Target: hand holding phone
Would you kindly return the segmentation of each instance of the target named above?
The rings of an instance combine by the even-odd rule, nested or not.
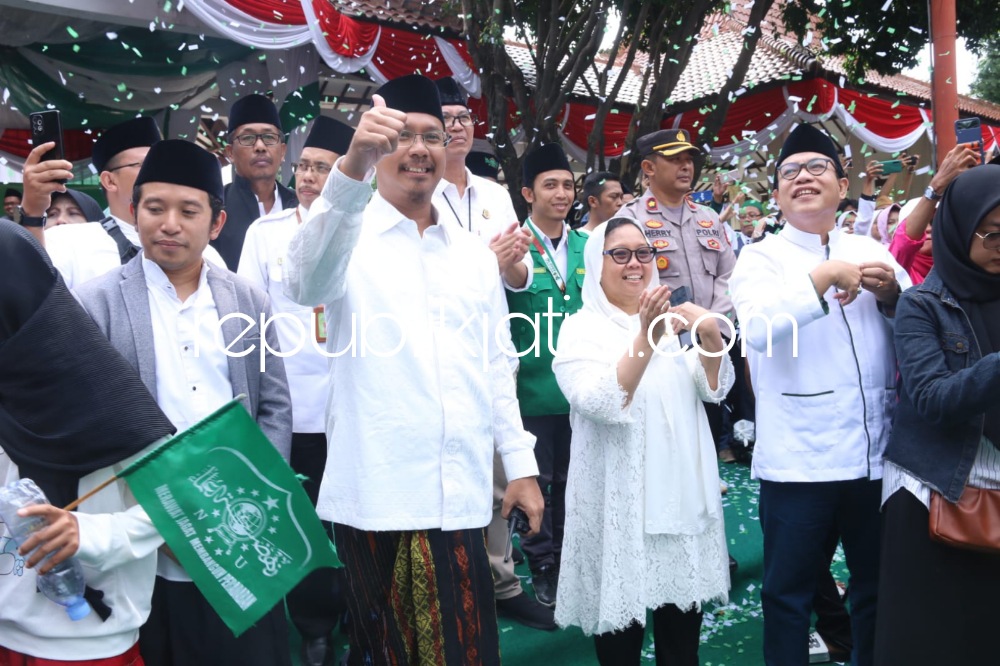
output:
[[[38,146],[50,142],[54,142],[55,146],[41,156],[40,161],[64,160],[64,149],[60,115],[59,110],[47,110],[39,112],[34,112],[29,115],[29,119],[32,135],[32,146]],[[67,180],[63,179],[55,182],[64,184]]]
[[[898,160],[889,160],[881,162],[882,168],[882,175],[884,176],[896,173],[900,173],[902,170],[902,161],[897,159]]]
[[[686,285],[682,285],[671,292],[670,301],[670,306],[673,308],[692,301],[688,289]],[[678,336],[681,347],[685,349],[693,346],[689,330],[683,330],[679,332]]]
[[[509,561],[512,553],[513,536],[515,532],[522,535],[527,533],[530,529],[529,521],[524,511],[518,507],[513,507],[508,516],[508,534],[506,542],[503,561],[505,563]]]
[[[982,164],[986,161],[983,147],[980,118],[966,118],[955,121],[956,143],[968,145],[971,148],[979,153],[979,157],[978,164]]]

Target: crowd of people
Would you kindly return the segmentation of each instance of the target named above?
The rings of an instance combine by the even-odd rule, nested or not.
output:
[[[880,182],[882,162],[868,162],[860,201],[847,200],[850,166],[824,131],[802,124],[789,133],[770,169],[769,201],[715,179],[710,206],[690,198],[706,156],[684,129],[658,130],[635,140],[643,185],[635,195],[619,173],[599,170],[584,177],[578,198],[585,214],[576,222],[577,182],[569,158],[555,142],[524,155],[522,196],[531,213],[520,221],[493,157],[472,151],[476,118],[456,81],[411,75],[383,84],[355,126],[317,117],[299,154],[290,156],[277,108],[262,94],[243,96],[230,107],[226,153],[234,178],[224,187],[218,158],[193,143],[162,139],[153,119],[138,117],[100,133],[92,154],[108,209],[70,187],[72,163],[40,158],[53,144],[34,146],[23,168],[23,191],[7,189],[0,241],[0,484],[31,477],[45,490],[53,505],[34,509],[49,525],[11,555],[22,563],[0,581],[0,665],[291,664],[288,619],[302,637],[301,664],[333,664],[337,629],[348,632],[347,664],[500,664],[498,614],[542,631],[575,626],[591,637],[601,665],[638,664],[650,617],[657,664],[697,665],[705,605],[727,601],[735,562],[727,553],[718,464],[747,459],[759,484],[763,555],[764,664],[779,666],[806,664],[813,613],[830,650],[857,665],[988,663],[992,658],[989,604],[999,583],[1000,545],[978,530],[949,529],[952,514],[989,518],[989,495],[1000,491],[1000,412],[993,394],[1000,386],[1000,165],[979,165],[979,151],[960,145],[946,155],[922,195],[906,199],[917,158],[907,158],[903,184]],[[237,397],[303,483],[345,566],[315,571],[248,631],[233,636],[120,480],[68,512],[60,508],[147,450]],[[82,562],[96,615],[75,623],[36,591],[35,575],[72,556]],[[533,595],[522,588],[506,543],[514,509],[528,521],[519,549],[530,570]],[[850,575],[846,609],[829,569],[841,543]],[[296,176],[293,190],[277,180],[286,157]],[[751,440],[733,435],[740,420],[755,424]]]

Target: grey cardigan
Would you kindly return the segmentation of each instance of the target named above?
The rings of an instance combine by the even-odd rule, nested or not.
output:
[[[264,353],[261,346],[260,329],[261,313],[267,320],[271,315],[269,296],[233,273],[213,265],[206,276],[220,319],[231,313],[244,313],[256,321],[245,335],[239,336],[248,324],[245,320],[233,317],[222,324],[223,336],[228,349],[237,352],[253,348],[252,352],[240,358],[231,355],[227,357],[233,396],[245,394],[244,405],[273,445],[287,461],[291,451],[292,416],[289,389],[282,359],[272,354],[266,357],[266,372],[260,372],[260,353]],[[80,286],[74,292],[77,298],[112,344],[138,371],[143,382],[153,396],[157,398],[152,321],[141,253],[126,264]],[[266,335],[267,343],[272,350],[279,350],[275,327],[269,326]]]

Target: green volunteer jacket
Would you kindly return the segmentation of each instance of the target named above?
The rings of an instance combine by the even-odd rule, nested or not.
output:
[[[583,250],[588,236],[571,229],[563,242],[568,243],[567,275],[562,276],[566,283],[566,299],[545,266],[537,248],[532,244],[530,251],[533,261],[533,279],[529,288],[521,292],[507,291],[508,304],[511,314],[520,313],[529,319],[511,318],[511,335],[514,347],[520,353],[530,350],[521,357],[517,380],[517,395],[522,416],[543,416],[569,413],[569,405],[558,386],[552,368],[553,356],[549,348],[550,326],[551,330],[552,349],[557,349],[559,331],[565,318],[579,310],[582,304],[582,288],[585,274]],[[552,317],[541,316],[549,311],[550,297]],[[535,324],[537,314],[537,329]]]

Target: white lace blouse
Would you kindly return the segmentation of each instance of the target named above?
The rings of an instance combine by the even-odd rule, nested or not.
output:
[[[680,351],[676,336],[665,337],[659,348],[661,353],[650,362],[630,405],[624,406],[625,393],[618,383],[616,368],[632,334],[597,312],[584,310],[568,318],[562,327],[554,369],[558,383],[570,403],[573,437],[567,487],[565,529],[555,617],[560,626],[579,625],[587,635],[623,629],[634,621],[644,625],[647,611],[669,603],[686,610],[711,600],[726,600],[730,581],[714,444],[701,400],[720,402],[733,382],[733,368],[728,356],[723,356],[717,390],[712,391],[696,352],[690,351],[672,358],[665,353]]]

